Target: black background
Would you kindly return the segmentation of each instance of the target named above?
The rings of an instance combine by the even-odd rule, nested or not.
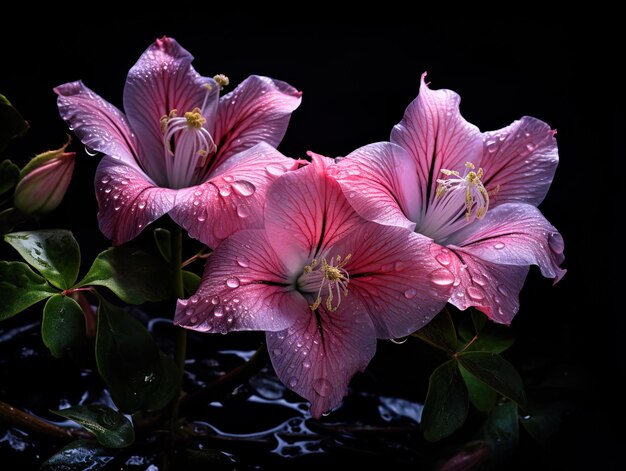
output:
[[[165,34],[174,37],[196,57],[194,66],[202,75],[227,74],[233,86],[252,73],[285,80],[304,92],[302,106],[295,112],[280,151],[292,157],[303,157],[308,149],[331,157],[345,155],[361,145],[388,139],[391,129],[417,94],[420,74],[426,70],[432,88],[450,88],[462,95],[461,113],[483,130],[499,129],[526,114],[542,119],[558,130],[560,164],[548,196],[540,209],[565,237],[567,275],[555,288],[533,268],[522,294],[522,308],[513,324],[523,348],[516,355],[534,355],[581,366],[590,388],[577,422],[553,453],[562,453],[564,462],[584,467],[608,462],[613,453],[613,424],[621,415],[614,378],[623,371],[623,364],[613,369],[615,340],[620,335],[609,293],[617,283],[611,266],[616,266],[612,245],[614,227],[603,215],[620,169],[608,170],[607,119],[594,109],[602,94],[594,80],[593,50],[579,25],[554,18],[525,18],[505,16],[478,21],[461,18],[421,18],[419,23],[304,23],[265,22],[249,15],[202,17],[199,12],[178,13],[155,11],[137,15],[101,14],[77,21],[63,17],[18,22],[25,34],[0,31],[4,45],[0,78],[0,89],[32,124],[28,139],[11,147],[11,157],[23,164],[28,155],[62,145],[68,128],[57,115],[53,86],[82,78],[86,85],[120,108],[126,72],[154,39]],[[62,224],[74,230],[87,260],[108,243],[96,230],[96,210],[92,178],[98,158],[87,156],[76,141],[72,147],[79,152],[75,178],[61,210]],[[415,374],[402,364],[397,374]]]

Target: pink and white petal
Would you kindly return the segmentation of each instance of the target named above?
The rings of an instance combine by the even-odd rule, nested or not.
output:
[[[77,81],[58,86],[54,90],[58,96],[57,101],[60,114],[84,145],[93,150],[113,157],[139,169],[136,161],[137,151],[137,142],[123,113],[117,108],[86,87],[82,82]]]
[[[191,237],[198,239],[212,248],[217,247],[221,241],[239,230],[263,227],[263,210],[269,186],[283,174],[297,168],[298,162],[285,156],[269,145],[262,143],[232,157],[212,173],[209,181],[201,185],[180,190],[177,194],[176,205],[170,215],[177,223],[186,229]]]
[[[350,277],[347,300],[354,297],[358,299],[371,318],[376,330],[376,338],[395,338],[409,335],[429,322],[445,305],[450,295],[450,285],[443,285],[433,281],[433,273],[437,274],[441,270],[446,271],[429,252],[432,240],[403,228],[385,226],[366,222],[353,230],[330,249],[328,257],[340,255],[344,258],[351,253],[350,261],[344,266]]]
[[[175,198],[175,190],[159,188],[142,172],[134,167],[125,164],[109,156],[105,156],[101,161],[97,169],[95,179],[96,195],[99,206],[98,219],[100,228],[104,235],[112,240],[114,245],[122,244],[134,238],[149,224],[168,212],[173,207]]]
[[[356,150],[329,168],[329,172],[338,182],[353,208],[365,219],[387,225],[403,227],[412,230],[416,227],[414,222],[420,219],[421,204],[416,165],[411,156],[402,148],[394,144],[385,142],[367,145]]]
[[[215,165],[218,166],[231,156],[262,142],[266,142],[275,147],[280,143],[286,131],[291,114],[299,105],[301,101],[301,93],[287,83],[266,77],[252,75],[239,84],[233,91],[220,98],[215,132],[214,136],[218,149]]]
[[[545,277],[554,279],[555,284],[561,279],[566,271],[558,266],[564,261],[564,248],[563,239],[556,229],[545,218],[538,209],[531,205],[518,203],[511,203],[501,205],[489,211],[483,220],[467,227],[454,236],[457,241],[456,245],[462,246],[464,251],[491,263],[520,266],[537,265]]]
[[[336,312],[330,313],[321,308],[317,310],[317,316],[307,308],[307,314],[301,313],[296,322],[289,328],[283,331],[266,333],[268,348],[273,366],[280,380],[288,387],[311,402],[311,415],[316,418],[336,407],[347,393],[350,380],[356,372],[364,370],[376,352],[376,341],[374,328],[369,318],[354,299],[350,304],[342,304]]]
[[[442,177],[441,170],[445,169],[463,172],[465,163],[469,161],[478,166],[481,158],[483,142],[481,134],[478,128],[465,120],[459,112],[460,96],[449,90],[431,90],[425,82],[423,73],[418,97],[408,107],[401,122],[394,127],[391,134],[391,141],[406,149],[415,161],[418,175],[420,198],[424,207],[435,198],[437,179]]]
[[[558,163],[558,150],[554,132],[546,123],[531,117],[524,117],[505,128],[484,134],[484,147],[481,165],[486,173],[483,179],[485,186],[492,194],[492,207],[498,204],[517,202],[527,203],[535,206],[539,205],[544,198],[552,182]]]
[[[308,304],[304,297],[295,291],[286,274],[286,270],[266,239],[264,230],[246,230],[238,233],[227,239],[212,253],[207,262],[202,280],[198,291],[188,299],[178,301],[174,322],[183,327],[204,332],[215,332],[224,333],[232,331],[251,330],[277,331],[286,329],[295,322],[296,317],[310,311]]]
[[[472,306],[483,312],[493,321],[504,324],[509,325],[519,309],[519,293],[529,270],[529,266],[501,265],[483,260],[463,248],[457,247],[443,247],[433,243],[432,252],[436,259],[445,265],[453,275],[440,271],[434,278],[435,282],[447,284],[452,286],[449,302],[462,310]]]
[[[209,84],[212,88],[205,109],[214,109],[219,95],[218,86],[213,80],[200,76],[191,65],[194,57],[173,39],[165,37],[154,42],[142,55],[134,66],[130,69],[125,86],[123,100],[128,119],[140,142],[139,157],[144,169],[162,185],[167,184],[162,127],[160,118],[175,109],[181,115],[197,107],[201,108],[208,92],[204,85]],[[215,116],[204,116],[210,124],[214,122]]]
[[[302,268],[305,261],[325,251],[356,225],[364,222],[349,204],[337,182],[326,173],[333,160],[310,153],[313,163],[282,176],[269,188],[264,214],[266,231],[271,244],[287,266]]]

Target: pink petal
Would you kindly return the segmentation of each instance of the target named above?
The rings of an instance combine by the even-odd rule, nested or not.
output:
[[[217,114],[217,121],[215,135],[215,141],[218,146],[218,155],[214,165],[218,166],[231,156],[262,142],[266,142],[275,147],[279,144],[285,133],[292,112],[299,106],[301,99],[301,93],[287,83],[266,77],[252,75],[246,79],[231,92],[221,97]]]
[[[306,315],[300,315],[296,323],[286,330],[279,332],[270,332],[266,334],[269,353],[275,370],[278,376],[285,385],[311,402],[311,415],[316,418],[338,405],[347,393],[348,384],[354,373],[364,370],[375,353],[376,343],[374,329],[370,320],[354,302],[342,304],[336,312],[330,314],[320,307],[315,316],[309,309]]]
[[[222,243],[208,259],[200,287],[196,293],[188,299],[178,301],[174,322],[183,327],[205,332],[226,332],[242,330],[263,330],[274,331],[286,329],[294,323],[296,317],[310,312],[307,301],[293,287],[293,283],[289,281],[286,269],[269,244],[263,231],[259,230],[248,230],[239,232]]]
[[[203,85],[208,84],[213,88],[203,113],[209,124],[214,122],[219,88],[212,79],[204,78],[197,73],[191,65],[193,56],[173,39],[165,37],[154,42],[142,55],[134,66],[130,69],[124,91],[124,106],[130,123],[139,140],[139,157],[146,172],[164,186],[167,182],[165,167],[163,136],[160,118],[176,108],[180,116],[197,107],[201,108],[208,92]]]
[[[94,151],[101,152],[123,161],[130,165],[137,166],[135,160],[136,154],[136,140],[130,129],[125,116],[120,110],[83,85],[81,81],[77,81],[58,86],[54,90],[58,97],[57,102],[60,113],[63,118],[85,146]]]
[[[351,253],[351,259],[344,267],[350,276],[347,299],[355,297],[361,302],[373,321],[377,338],[395,338],[409,335],[429,322],[445,305],[450,295],[450,284],[440,284],[433,281],[432,274],[444,271],[451,275],[430,253],[431,240],[406,229],[364,222],[343,239],[333,246],[327,257],[340,255],[344,258]]]
[[[544,277],[554,278],[556,284],[567,271],[558,266],[564,261],[563,248],[563,239],[556,229],[548,222],[538,209],[531,205],[510,203],[499,206],[489,211],[483,220],[478,224],[469,226],[454,236],[465,251],[486,261],[504,265],[514,265],[519,266],[538,265]]]
[[[329,169],[329,173],[338,181],[353,208],[365,219],[387,225],[402,227],[412,230],[415,228],[415,223],[420,217],[421,203],[415,160],[402,148],[392,143],[375,143],[356,150]]]
[[[286,157],[265,143],[262,143],[232,157],[212,173],[209,181],[201,185],[180,190],[177,192],[176,206],[170,214],[174,220],[188,231],[190,236],[198,239],[213,249],[223,240],[239,230],[247,228],[260,228],[263,224],[263,209],[269,185],[285,172],[297,168],[298,162]]]
[[[487,189],[495,193],[492,199],[492,205],[510,202],[524,202],[537,206],[544,198],[553,179],[558,163],[558,150],[554,133],[546,123],[531,117],[525,117],[505,128],[484,134],[484,149],[481,164],[485,171],[484,183]]]
[[[142,171],[118,161],[109,156],[105,156],[101,161],[97,169],[95,179],[96,195],[99,206],[98,220],[101,231],[117,245],[127,242],[137,236],[146,226],[166,213],[173,207],[176,191],[157,187]]]
[[[433,278],[437,282],[452,285],[449,302],[462,310],[472,306],[484,312],[492,321],[509,325],[519,309],[519,293],[529,270],[529,266],[500,265],[489,262],[475,256],[468,250],[458,247],[446,248],[433,243],[433,255],[453,273],[452,277],[442,272]]]
[[[270,242],[285,264],[289,267],[302,267],[307,260],[319,253],[323,252],[351,230],[354,226],[363,222],[345,198],[337,182],[325,173],[332,160],[311,153],[312,163],[303,168],[283,175],[269,188],[265,212],[265,226]]]
[[[442,177],[441,169],[463,171],[466,161],[472,162],[478,167],[482,152],[482,137],[477,127],[467,122],[461,115],[459,110],[460,96],[449,90],[430,90],[424,80],[425,73],[422,77],[419,95],[408,107],[401,122],[394,127],[391,134],[391,141],[406,149],[415,161],[417,169],[421,205],[425,207],[424,201],[428,204],[435,198],[437,179]]]

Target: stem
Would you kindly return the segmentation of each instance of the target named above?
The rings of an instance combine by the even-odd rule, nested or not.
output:
[[[71,296],[80,306],[82,310],[85,317],[86,334],[88,338],[92,339],[95,338],[96,332],[96,314],[94,310],[87,299],[85,295],[77,290],[71,291]]]
[[[205,253],[207,247],[203,247],[199,252],[188,259],[181,264],[183,268],[187,266],[197,260],[200,259],[208,258],[210,255],[210,253]]]
[[[94,438],[91,434],[81,429],[65,428],[47,422],[35,416],[14,407],[6,403],[0,401],[0,421],[16,427],[22,430],[45,435],[59,440],[68,441],[74,440],[78,438]]]
[[[206,404],[213,401],[221,395],[231,391],[241,383],[260,371],[267,363],[269,359],[266,347],[262,344],[253,356],[245,363],[237,367],[228,373],[218,378],[206,387],[186,396],[182,397],[179,402],[179,410],[183,414],[198,404]]]

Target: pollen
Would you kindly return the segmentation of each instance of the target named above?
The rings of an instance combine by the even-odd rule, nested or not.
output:
[[[305,293],[313,293],[317,292],[315,299],[309,306],[312,312],[319,308],[323,301],[323,296],[326,295],[324,305],[329,312],[335,312],[338,308],[342,301],[348,294],[349,275],[345,267],[351,259],[351,254],[349,254],[343,258],[339,255],[330,259],[322,258],[320,263],[317,259],[313,259],[310,264],[305,266],[298,282],[299,290]]]
[[[445,198],[449,198],[449,202],[457,199],[458,191],[463,192],[463,204],[465,211],[465,219],[469,222],[472,218],[472,214],[477,219],[482,219],[488,211],[490,196],[482,181],[484,174],[483,167],[476,170],[476,166],[471,162],[466,162],[465,166],[466,168],[465,173],[462,177],[459,172],[454,170],[442,169],[441,173],[447,176],[448,178],[437,180],[438,184],[436,191],[436,197],[441,199]]]
[[[222,74],[218,74],[213,77],[213,78],[218,85],[223,88],[224,87],[229,85],[229,79],[226,75]]]
[[[188,125],[197,129],[201,128],[206,122],[206,118],[203,117],[199,108],[195,108],[190,112],[186,112],[184,116]]]

